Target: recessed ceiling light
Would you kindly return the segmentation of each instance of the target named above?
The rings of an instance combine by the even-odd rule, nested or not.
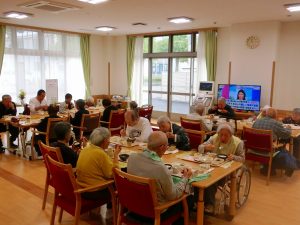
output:
[[[107,0],[77,0],[79,1],[88,3],[93,4],[97,4],[109,1]]]
[[[20,19],[24,19],[29,17],[33,15],[31,14],[21,12],[11,11],[10,12],[6,12],[4,13],[5,17],[10,18]]]
[[[295,12],[300,11],[300,3],[297,3],[293,4],[288,4],[284,5],[286,9],[290,12]]]
[[[191,22],[193,20],[192,18],[184,17],[175,17],[171,18],[168,18],[169,22],[176,23],[176,24],[187,23]]]
[[[96,30],[106,32],[111,31],[117,28],[113,27],[107,26],[99,26],[101,27],[96,27]]]

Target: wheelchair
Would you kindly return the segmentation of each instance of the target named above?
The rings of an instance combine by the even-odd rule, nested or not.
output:
[[[236,176],[236,182],[237,180],[236,189],[237,195],[236,208],[239,208],[243,206],[246,202],[248,198],[250,190],[251,184],[251,173],[249,169],[246,165],[244,165],[237,171]],[[222,182],[223,184],[219,186],[218,187],[217,195],[219,200],[217,202],[215,206],[215,213],[216,215],[220,215],[225,213],[229,206],[230,194],[230,177],[226,177],[224,182]]]

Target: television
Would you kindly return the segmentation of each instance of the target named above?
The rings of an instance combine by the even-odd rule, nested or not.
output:
[[[235,109],[249,111],[259,111],[260,109],[261,85],[248,85],[226,84],[219,84],[218,87],[217,98],[223,97],[226,99],[226,103]]]
[[[205,92],[207,94],[213,94],[214,88],[214,82],[212,81],[200,81],[199,88],[199,92]]]

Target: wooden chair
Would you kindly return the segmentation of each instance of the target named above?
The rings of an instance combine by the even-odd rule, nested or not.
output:
[[[153,106],[151,105],[144,105],[139,108],[138,109],[139,115],[140,117],[144,117],[148,119],[150,123],[151,121],[152,114],[153,108]]]
[[[57,161],[62,163],[64,162],[61,153],[60,148],[56,147],[51,147],[39,141],[38,143],[44,160],[47,154],[53,159]],[[45,209],[47,197],[49,186],[53,186],[53,182],[51,177],[50,175],[49,168],[48,168],[46,163],[45,162],[46,170],[46,177],[44,193],[42,207],[43,211]]]
[[[82,116],[81,123],[80,127],[76,126],[73,126],[73,128],[81,129],[80,130],[80,139],[84,136],[89,136],[93,130],[99,127],[100,127],[100,120],[101,114],[99,113],[92,113],[90,114],[83,114]]]
[[[34,154],[35,136],[36,134],[40,135],[44,135],[45,136],[46,144],[47,145],[49,146],[50,144],[50,140],[55,140],[56,136],[54,132],[54,128],[57,123],[60,122],[66,122],[68,121],[68,117],[65,117],[61,118],[48,118],[47,127],[47,128],[46,132],[39,131],[34,128],[32,131],[33,135],[32,134],[31,145],[31,156],[33,161],[34,159]]]
[[[185,133],[186,132],[188,136],[190,141],[190,145],[191,149],[198,149],[198,146],[203,143],[205,135],[205,132],[203,131],[199,131],[195,130],[185,129]]]
[[[201,131],[199,130],[203,130],[202,124],[199,120],[195,120],[189,119],[182,117],[180,117],[181,126],[185,129],[196,130]]]
[[[115,195],[113,187],[113,180],[103,181],[99,181],[99,184],[95,185],[85,188],[80,189],[77,184],[72,168],[70,164],[65,164],[58,162],[53,159],[48,155],[45,156],[45,161],[49,169],[50,175],[53,182],[53,186],[55,190],[53,207],[52,211],[51,220],[50,224],[53,225],[55,220],[56,210],[57,206],[61,208],[59,216],[59,223],[62,219],[63,212],[64,210],[76,218],[74,224],[78,225],[81,214],[89,211],[102,205],[107,203],[112,202],[113,220],[113,224],[115,225],[116,221],[116,206]],[[111,196],[103,195],[103,198],[95,200],[87,200],[81,197],[81,193],[88,192],[108,188]]]
[[[109,122],[103,121],[99,121],[102,123],[108,124],[108,129],[110,130],[111,134],[111,136],[119,136],[122,129],[124,129],[125,125],[125,114],[126,110],[124,109],[120,109],[118,110],[112,110],[110,114]]]
[[[121,225],[123,223],[128,224],[132,224],[136,225],[141,223],[135,223],[131,220],[125,214],[125,209],[129,211],[139,215],[143,217],[149,218],[154,220],[154,225],[165,224],[171,224],[178,219],[183,215],[184,217],[184,225],[189,225],[189,216],[187,203],[186,198],[186,194],[177,199],[172,201],[167,202],[163,204],[158,204],[157,198],[156,187],[156,183],[155,179],[153,179],[135,176],[124,172],[119,169],[114,169],[114,173],[115,183],[117,190],[119,202],[119,210],[118,214],[117,225]],[[172,205],[182,202],[183,206],[183,212],[173,215],[166,219],[161,222],[161,214]]]
[[[261,163],[262,164],[267,164],[268,166],[268,171],[266,184],[268,185],[269,184],[271,169],[274,150],[273,141],[272,130],[264,130],[245,127],[243,127],[243,138],[245,145],[245,156],[246,160],[248,160]]]

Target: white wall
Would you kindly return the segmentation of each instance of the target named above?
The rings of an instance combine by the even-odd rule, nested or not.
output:
[[[231,84],[256,84],[262,86],[261,105],[270,104],[271,79],[272,75],[272,63],[275,59],[276,61],[279,42],[280,28],[280,22],[261,22],[257,23],[253,23],[235,24],[228,28],[220,29],[218,37],[217,79],[217,83],[228,83],[228,65],[231,60]],[[258,48],[252,49],[247,48],[246,43],[247,38],[253,35],[258,36],[260,40],[260,44]]]
[[[300,107],[300,96],[299,92],[300,76],[300,21],[295,22],[283,23],[281,29],[279,52],[278,56],[278,60],[276,68],[274,102],[274,107],[281,109],[285,109],[290,110],[296,107]]]
[[[103,36],[91,35],[90,47],[91,51],[91,91],[92,95],[103,94],[108,94],[108,64],[110,61],[111,90],[111,94],[127,95],[127,77],[126,54],[126,36]]]

